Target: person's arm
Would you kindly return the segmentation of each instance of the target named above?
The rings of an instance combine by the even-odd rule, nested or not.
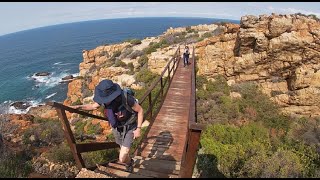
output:
[[[141,128],[143,120],[143,108],[137,103],[136,102],[132,108],[132,109],[138,113],[138,117],[137,128],[134,132],[134,138],[136,138],[140,137],[141,133]]]
[[[98,103],[94,102],[95,103],[89,104],[80,105],[70,106],[71,107],[77,109],[88,110],[92,110],[97,109],[100,105]]]

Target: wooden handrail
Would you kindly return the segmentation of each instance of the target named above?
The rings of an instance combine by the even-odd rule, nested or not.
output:
[[[181,165],[181,169],[179,175],[179,177],[185,178],[191,178],[196,159],[196,153],[197,151],[201,133],[205,126],[205,125],[197,123],[196,104],[196,84],[195,63],[196,65],[195,56],[195,50],[193,46],[192,58],[191,73],[191,88],[190,107],[188,125],[188,130],[186,135],[187,139],[184,145],[184,152],[182,156]]]
[[[169,66],[172,61],[176,62],[177,60],[176,56],[177,56],[178,51],[180,51],[179,47],[180,48],[179,46],[175,53],[173,58],[171,58],[171,59],[167,64],[162,72],[160,76],[157,80],[152,83],[152,84],[145,93],[144,96],[138,101],[142,103],[141,104],[143,103],[146,98],[151,92],[154,88],[159,82],[166,72],[169,67]]]
[[[76,144],[76,148],[78,153],[88,152],[101,150],[117,148],[120,146],[114,142],[95,142],[93,143],[82,143]]]
[[[91,114],[87,113],[86,112],[75,109],[68,106],[66,106],[62,104],[55,102],[47,102],[46,105],[49,105],[53,107],[63,109],[72,113],[75,113],[89,117],[90,117],[103,120],[108,120],[107,118]]]

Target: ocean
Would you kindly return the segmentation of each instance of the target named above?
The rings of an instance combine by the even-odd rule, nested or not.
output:
[[[83,61],[82,54],[82,50],[89,50],[101,45],[118,43],[131,38],[143,39],[147,37],[152,37],[160,35],[171,27],[178,27],[202,24],[209,24],[221,21],[227,21],[235,23],[240,23],[236,20],[231,20],[207,18],[176,18],[170,17],[166,18],[157,17],[153,18],[132,18],[112,19],[88,21],[56,25],[27,30],[0,36],[0,114],[13,113],[25,113],[30,109],[20,110],[9,105],[15,102],[19,101],[31,103],[31,107],[50,101],[62,102],[66,99],[67,89],[67,83],[61,83],[61,78],[70,75],[76,76],[79,72],[79,64]],[[49,76],[44,77],[34,76],[39,72],[50,72]]]

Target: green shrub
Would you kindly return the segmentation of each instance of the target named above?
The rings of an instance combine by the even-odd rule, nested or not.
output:
[[[118,50],[114,52],[112,56],[113,57],[119,57],[121,55],[121,51],[119,50]]]
[[[223,92],[225,95],[229,95],[230,93],[230,88],[227,83],[226,79],[222,76],[221,77],[220,75],[215,77],[215,81],[214,82],[210,81],[208,81],[207,88],[206,87],[207,91],[208,91],[212,92],[217,91]]]
[[[144,53],[147,54],[151,54],[152,52],[156,52],[156,51],[158,47],[156,46],[150,46],[148,47],[143,49]]]
[[[264,94],[259,90],[257,85],[250,83],[243,83],[245,84],[240,84],[233,87],[233,89],[239,92],[242,96],[242,97],[239,101],[239,107],[241,112],[244,113],[246,109],[250,108],[255,109],[256,113],[257,111],[257,116],[252,118],[255,121],[260,121],[264,122],[267,127],[270,127],[278,129],[283,129],[287,131],[291,123],[291,122],[287,116],[281,114],[278,106],[270,100],[268,96]]]
[[[303,119],[304,118],[295,120],[281,113],[278,106],[273,103],[270,99],[259,90],[257,85],[252,83],[244,83],[233,85],[230,89],[222,77],[216,77],[214,82],[209,81],[203,76],[198,76],[196,80],[197,92],[197,121],[208,125],[206,129],[202,134],[201,141],[202,148],[198,157],[197,167],[201,177],[247,177],[251,178],[280,177],[319,177],[320,164],[319,155],[316,150],[316,136],[320,131],[316,131],[314,127],[317,127],[320,122]],[[239,92],[243,97],[234,99],[229,96],[230,91]],[[234,123],[240,121],[231,121],[245,119],[246,123],[242,124]],[[307,139],[308,144],[303,143]]]
[[[198,32],[194,29],[191,29],[187,30],[187,33],[193,33]]]
[[[199,37],[197,40],[197,42],[203,41],[205,39],[203,37]]]
[[[154,80],[158,77],[159,77],[159,75],[150,71],[151,70],[146,69],[142,69],[136,76],[136,81],[141,82],[143,82],[147,84],[147,87],[149,84],[150,86],[153,81]]]
[[[20,152],[2,152],[0,155],[0,178],[27,178],[30,172],[31,173],[32,172],[31,157],[28,156],[24,151]]]
[[[69,162],[75,164],[75,160],[73,156],[72,152],[69,146],[65,141],[57,146],[52,146],[54,147],[50,148],[48,152],[45,152],[45,157],[46,157],[51,161],[57,163],[64,163]]]
[[[127,64],[120,60],[116,60],[115,65],[113,66],[118,67],[126,67],[127,65]]]
[[[95,164],[100,164],[105,163],[109,161],[114,160],[118,158],[118,154],[119,154],[117,147],[116,149],[111,149],[95,151],[82,153],[82,156],[84,160],[87,167],[91,167],[97,165]]]
[[[276,178],[285,177],[314,177],[319,169],[319,155],[316,151],[315,146],[309,146],[295,140],[286,138],[277,139],[276,141],[270,138],[269,130],[260,123],[251,123],[240,127],[239,128],[231,125],[224,125],[218,124],[212,125],[208,125],[202,135],[200,142],[201,142],[203,154],[211,155],[216,158],[215,162],[208,162],[203,159],[198,159],[199,168],[206,166],[213,166],[217,167],[218,171],[226,177],[238,177],[261,178],[272,177]],[[206,177],[216,177],[217,173],[215,172],[207,172]]]
[[[84,134],[84,127],[86,126],[87,122],[85,121],[79,121],[75,123],[75,135],[79,135]]]
[[[130,54],[126,57],[128,58],[133,59],[135,59],[140,56],[144,55],[144,52],[140,50],[136,50],[134,51]]]
[[[49,120],[42,123],[38,126],[32,127],[27,129],[24,133],[22,137],[22,140],[24,144],[28,144],[33,143],[33,145],[38,146],[54,144],[58,144],[62,142],[64,139],[64,133],[60,123],[58,120]],[[34,141],[31,141],[29,137],[34,136]]]
[[[106,141],[109,142],[114,142],[115,141],[113,133],[111,133],[106,136]]]
[[[138,60],[138,62],[141,68],[145,63],[149,62],[148,61],[148,57],[145,55],[141,56]]]
[[[205,38],[212,37],[213,36],[211,32],[208,32],[204,33],[201,37],[201,38]]]
[[[71,103],[73,104],[70,105],[74,106],[77,105],[81,105],[82,103],[80,99],[78,97],[77,101]]]
[[[218,76],[216,77],[214,82],[210,81],[209,81],[203,76],[197,76],[196,81],[196,86],[198,90],[197,93],[197,99],[202,99],[206,100],[210,98],[210,95],[214,92],[221,92],[225,94],[225,95],[229,95],[230,93],[230,88],[227,83],[225,78],[222,76]],[[205,88],[205,90],[203,86],[207,87]]]
[[[127,48],[123,50],[121,54],[118,58],[119,59],[123,59],[127,57],[132,53],[133,53],[133,49],[131,48]]]
[[[134,66],[132,62],[130,62],[129,64],[128,62],[128,67],[130,71],[130,72],[134,72]]]
[[[285,94],[281,91],[276,91],[272,90],[271,93],[271,97],[274,97],[281,94]]]
[[[151,54],[152,52],[156,52],[158,48],[164,48],[169,46],[169,45],[166,39],[162,39],[157,43],[155,43],[151,42],[147,48],[143,49],[143,52],[146,54]]]
[[[115,62],[120,55],[121,55],[121,51],[119,50],[118,50],[114,52],[110,58],[110,60],[111,62]],[[108,66],[110,65],[106,62],[107,63],[106,66]]]
[[[130,43],[134,45],[137,45],[142,43],[141,40],[137,39],[134,39],[130,40]]]
[[[91,135],[94,134],[101,134],[103,131],[102,126],[101,128],[100,123],[95,124],[89,123],[87,127],[87,134]]]

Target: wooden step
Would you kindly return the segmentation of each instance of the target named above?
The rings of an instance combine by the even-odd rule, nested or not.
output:
[[[133,174],[137,174],[149,177],[160,178],[175,178],[179,176],[175,174],[169,174],[153,171],[148,170],[144,169],[134,168],[133,170]],[[125,169],[126,169],[124,165],[117,163],[109,163],[108,166],[109,167],[123,171],[125,171]]]
[[[97,170],[96,168],[95,172],[103,174],[108,174],[106,175],[114,177],[131,178],[154,178],[150,176],[145,176],[138,174],[137,174],[126,172],[120,169],[115,168],[111,166],[107,166],[107,167],[105,166],[97,165]]]
[[[133,158],[135,161],[135,165],[134,167],[141,169],[145,169],[151,171],[159,172],[161,173],[178,175],[180,170],[180,162],[172,161],[172,159],[170,160],[162,160],[151,158],[142,157],[136,156],[137,157]]]
[[[134,159],[136,164],[140,162],[147,161],[152,161],[150,160],[155,161],[157,161],[163,163],[167,163],[171,165],[172,164],[177,165],[181,165],[181,162],[177,161],[169,161],[168,163],[168,160],[162,160],[153,158],[138,156],[136,156],[132,159]]]

